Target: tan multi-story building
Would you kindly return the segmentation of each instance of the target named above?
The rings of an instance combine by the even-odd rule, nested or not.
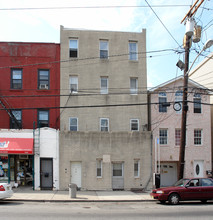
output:
[[[156,87],[151,90],[151,112],[151,128],[153,135],[153,172],[160,173],[161,186],[167,186],[173,184],[178,178],[178,171],[179,155],[181,136],[181,129],[183,90],[183,76],[179,77],[164,83]],[[188,86],[188,105],[186,135],[185,159],[184,172],[184,178],[203,177],[207,177],[212,168],[211,163],[211,129],[210,101],[210,96],[205,87],[189,79]]]
[[[61,40],[61,97],[60,106],[62,107],[61,111],[60,154],[60,188],[63,189],[67,188],[69,183],[75,183],[79,188],[91,190],[95,189],[99,190],[126,189],[140,189],[144,188],[149,184],[151,177],[151,144],[150,133],[147,129],[147,97],[146,93],[147,85],[146,51],[146,29],[139,33],[102,31],[80,30],[68,29],[61,26],[60,36]]]

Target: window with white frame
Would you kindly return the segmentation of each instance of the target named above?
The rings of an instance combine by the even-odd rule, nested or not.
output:
[[[202,129],[194,129],[194,145],[202,145]]]
[[[101,118],[100,121],[100,130],[103,131],[109,131],[109,119],[107,118]]]
[[[101,94],[108,94],[108,77],[101,77],[100,81],[102,82],[100,82],[101,86]]]
[[[109,51],[108,53],[109,50],[108,45],[108,41],[106,40],[100,40],[100,46],[99,44],[100,48],[100,58],[103,59],[108,59],[108,55]]]
[[[168,129],[160,129],[159,132],[160,145],[167,145],[168,141]]]
[[[38,89],[49,89],[49,70],[38,70]]]
[[[22,69],[12,69],[11,72],[11,88],[14,89],[22,89]]]
[[[194,94],[194,100],[193,98],[194,104],[194,113],[201,113],[201,94],[197,93]]]
[[[164,105],[167,101],[167,97],[166,92],[159,92],[159,96],[158,94],[159,98],[159,112],[167,112],[167,107]]]
[[[140,160],[134,160],[134,177],[139,177],[140,175]]]
[[[181,140],[181,129],[177,128],[175,130],[175,144],[176,146],[180,146]]]
[[[133,94],[137,94],[138,92],[138,78],[135,78],[131,77],[130,80],[130,93]]]
[[[98,178],[102,177],[102,160],[101,159],[97,159],[96,164],[96,169],[97,173],[96,174]]]
[[[131,131],[139,131],[139,119],[130,119],[130,125]]]
[[[78,56],[78,39],[70,39],[69,44],[69,57],[72,58],[77,58]]]
[[[70,93],[78,93],[78,76],[70,76]]]
[[[70,127],[70,131],[78,131],[78,118],[74,117],[70,117],[69,121]]]
[[[138,60],[138,47],[137,42],[131,41],[129,41],[129,60],[133,60],[134,61]]]

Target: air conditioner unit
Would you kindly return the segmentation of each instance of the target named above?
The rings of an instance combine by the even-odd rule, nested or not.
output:
[[[40,84],[39,88],[42,89],[48,89],[48,85],[46,84]]]
[[[28,155],[19,155],[19,159],[28,159]]]

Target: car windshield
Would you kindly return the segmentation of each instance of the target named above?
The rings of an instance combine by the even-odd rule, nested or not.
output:
[[[180,179],[180,180],[176,182],[173,186],[183,186],[190,180],[188,179]]]

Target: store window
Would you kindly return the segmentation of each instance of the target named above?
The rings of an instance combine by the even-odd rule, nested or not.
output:
[[[8,182],[8,156],[0,156],[0,182]]]

